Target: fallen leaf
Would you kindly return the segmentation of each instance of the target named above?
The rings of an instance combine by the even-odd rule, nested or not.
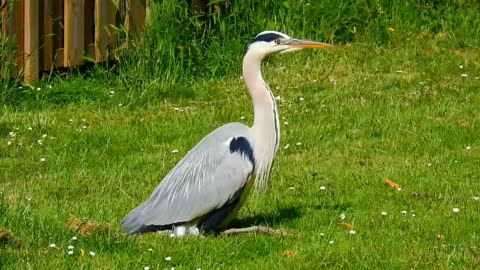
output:
[[[93,233],[94,232],[108,232],[109,228],[109,224],[98,224],[91,222],[87,221],[83,221],[77,218],[73,217],[72,217],[67,220],[67,225],[70,229],[80,233],[82,235],[89,235]]]
[[[391,187],[397,189],[397,190],[401,189],[401,185],[398,184],[392,181],[391,179],[387,178],[384,181]]]
[[[290,257],[288,258],[293,257],[296,255],[295,252],[288,250],[286,250],[282,252],[281,255],[285,257]]]
[[[349,230],[353,230],[354,226],[353,224],[349,223],[337,223],[337,225],[348,229]]]

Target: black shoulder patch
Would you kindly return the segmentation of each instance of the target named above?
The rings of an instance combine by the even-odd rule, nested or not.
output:
[[[238,152],[241,154],[246,156],[253,165],[255,165],[254,155],[253,153],[253,149],[250,144],[248,140],[244,137],[233,137],[231,141],[229,147],[231,153]]]
[[[259,41],[270,42],[278,38],[282,38],[284,37],[276,33],[266,33],[264,34],[259,35],[251,42],[253,43]]]

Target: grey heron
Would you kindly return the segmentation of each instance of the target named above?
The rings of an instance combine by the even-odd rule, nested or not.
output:
[[[262,77],[261,68],[262,61],[268,54],[289,52],[306,48],[327,48],[332,46],[325,43],[292,38],[285,34],[274,31],[263,31],[249,45],[243,60],[243,76],[253,102],[254,122],[252,128],[240,123],[229,123],[218,128],[201,140],[164,178],[145,202],[130,212],[121,223],[123,230],[130,234],[159,231],[171,231],[175,236],[189,235],[197,235],[203,232],[220,232],[226,229],[252,189],[263,187],[267,182],[279,144],[280,132],[278,109],[273,95],[269,87]],[[253,230],[266,231],[256,226],[248,228],[234,229],[230,232],[255,231]]]

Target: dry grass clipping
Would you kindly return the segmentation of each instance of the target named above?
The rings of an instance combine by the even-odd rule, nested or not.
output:
[[[109,231],[110,228],[108,224],[98,224],[91,222],[87,221],[83,221],[77,218],[73,217],[72,217],[67,220],[67,224],[68,228],[77,232],[84,236],[90,235],[95,232],[105,233]]]
[[[12,244],[15,246],[19,247],[21,244],[21,242],[19,238],[13,235],[13,233],[9,230],[5,228],[0,227],[0,243],[5,244]]]

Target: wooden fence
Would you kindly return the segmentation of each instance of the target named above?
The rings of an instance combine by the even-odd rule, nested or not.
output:
[[[70,67],[85,64],[85,56],[96,62],[105,61],[109,50],[114,49],[116,45],[115,30],[124,25],[130,36],[137,37],[142,33],[145,21],[146,0],[0,0],[2,9],[2,36],[3,42],[16,44],[16,60],[14,64],[17,75],[22,74],[26,83],[30,83],[38,79],[40,72],[51,70],[55,67]]]

